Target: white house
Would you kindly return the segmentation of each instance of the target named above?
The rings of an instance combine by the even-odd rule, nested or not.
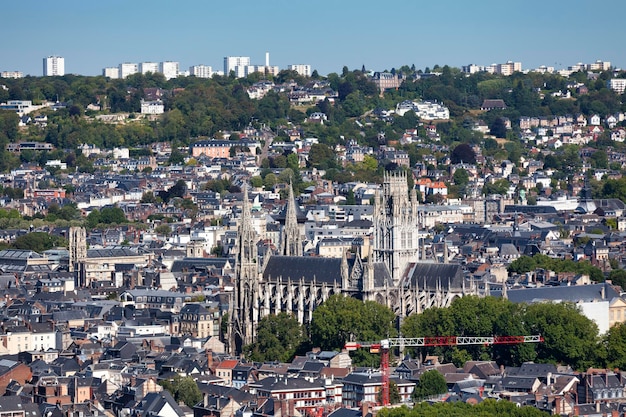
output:
[[[164,112],[164,106],[163,102],[159,100],[151,101],[146,101],[142,100],[141,103],[141,114],[163,114]]]

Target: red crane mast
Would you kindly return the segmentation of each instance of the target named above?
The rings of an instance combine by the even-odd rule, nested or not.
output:
[[[425,347],[448,346],[479,345],[511,345],[525,343],[538,343],[543,342],[543,337],[539,335],[532,335],[530,336],[493,336],[489,337],[457,336],[436,336],[413,338],[392,338],[386,339],[376,342],[349,342],[345,344],[345,348],[349,351],[361,348],[369,348],[371,353],[376,353],[380,352],[381,356],[382,392],[382,405],[386,406],[390,405],[389,390],[389,349],[395,347]]]

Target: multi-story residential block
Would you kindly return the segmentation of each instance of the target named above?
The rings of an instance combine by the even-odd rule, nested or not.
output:
[[[169,61],[164,61],[159,64],[159,72],[161,72],[167,80],[178,77],[179,73],[179,62]]]
[[[239,78],[246,76],[245,69],[246,67],[250,66],[250,57],[238,56],[229,56],[224,58],[224,75],[228,76],[232,70],[235,72],[235,76]]]
[[[1,72],[0,73],[0,78],[11,78],[15,79],[22,78],[23,76],[23,72],[19,71],[3,71]]]
[[[102,72],[103,76],[113,79],[117,79],[120,78],[120,68],[118,67],[105,67]]]
[[[589,64],[586,65],[586,69],[590,71],[607,71],[611,69],[611,63],[612,62],[608,61],[597,60],[596,62]]]
[[[293,65],[288,65],[288,70],[294,71],[298,73],[298,74],[306,77],[310,77],[311,75],[311,66],[307,64],[291,64]]]
[[[136,63],[121,63],[123,64],[119,64],[119,78],[123,79],[129,76],[130,75],[135,74],[139,72],[139,65]]]
[[[59,56],[49,56],[43,59],[43,76],[61,76],[65,75],[65,65],[64,58]]]
[[[210,78],[213,76],[214,72],[211,66],[203,65],[194,65],[196,66],[191,66],[189,67],[189,71],[190,75],[195,76],[199,78]]]
[[[511,75],[515,72],[521,72],[522,70],[522,66],[521,62],[517,62],[507,61],[506,63],[502,64],[497,64],[496,69],[496,73],[507,76]]]
[[[153,62],[143,62],[139,64],[139,71],[143,74],[145,74],[149,72],[152,73],[158,73],[159,71],[159,63]]]
[[[607,84],[608,88],[609,88],[618,94],[623,94],[626,89],[626,78],[616,78],[608,80]]]

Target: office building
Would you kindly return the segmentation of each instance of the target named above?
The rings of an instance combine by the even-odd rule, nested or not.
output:
[[[64,58],[59,56],[49,56],[43,59],[43,76],[61,76],[65,75]]]

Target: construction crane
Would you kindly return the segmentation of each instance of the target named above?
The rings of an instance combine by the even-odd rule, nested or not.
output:
[[[396,347],[402,348],[407,347],[426,347],[449,346],[478,345],[511,345],[525,343],[539,343],[544,341],[543,337],[539,335],[533,335],[531,336],[503,336],[481,337],[449,336],[439,336],[412,338],[402,338],[404,337],[386,339],[376,342],[349,342],[345,344],[346,350],[350,351],[362,348],[369,348],[371,353],[379,353],[381,354],[382,394],[382,405],[386,406],[390,405],[389,370],[389,349]]]

